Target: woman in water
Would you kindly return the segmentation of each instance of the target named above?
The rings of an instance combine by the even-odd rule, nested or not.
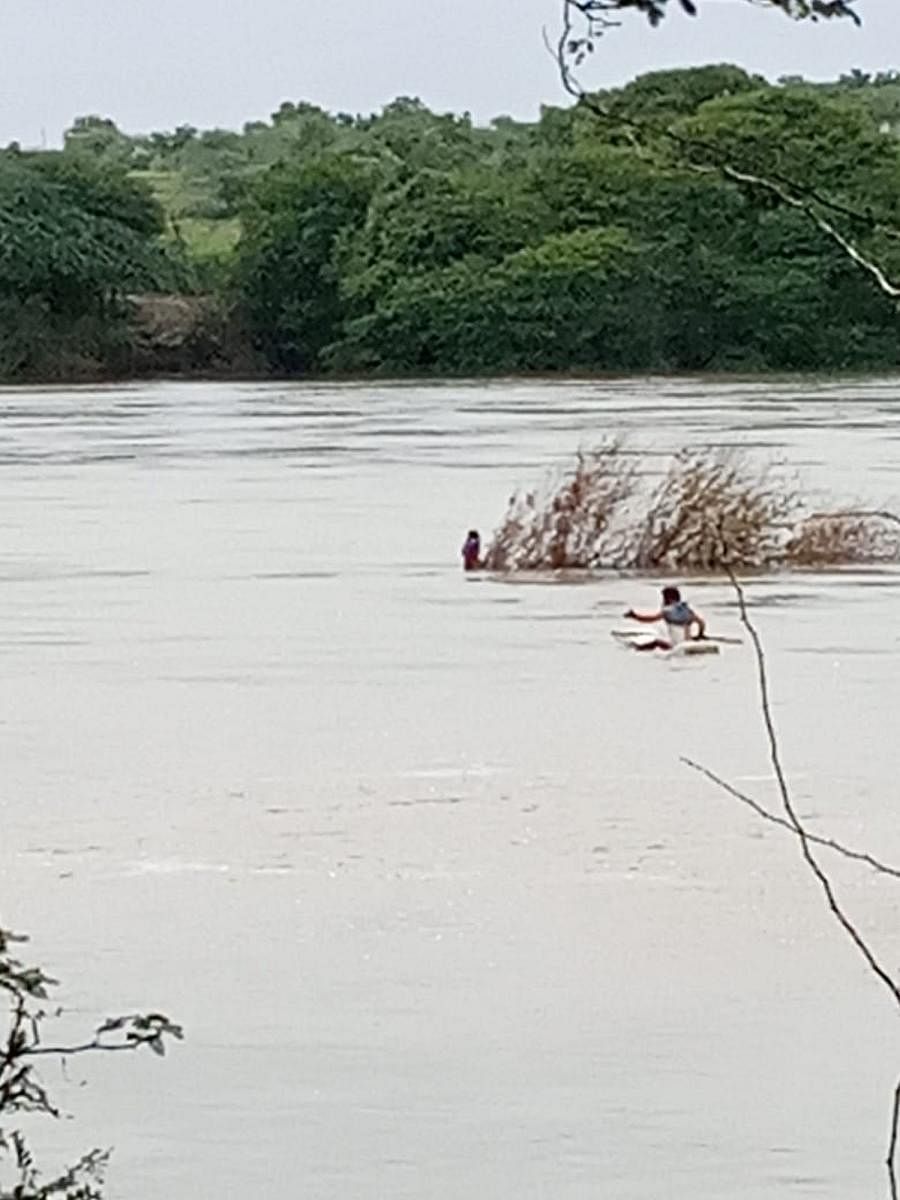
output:
[[[480,536],[477,530],[470,530],[463,545],[462,550],[463,567],[464,571],[474,571],[482,568]]]

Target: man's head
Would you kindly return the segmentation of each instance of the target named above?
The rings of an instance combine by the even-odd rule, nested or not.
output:
[[[679,603],[681,599],[680,591],[677,587],[667,586],[662,589],[662,597],[663,605],[669,605]]]
[[[477,530],[470,530],[467,536],[467,540],[472,540],[479,541],[479,534]]]

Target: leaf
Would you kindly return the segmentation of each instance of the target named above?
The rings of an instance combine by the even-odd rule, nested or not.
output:
[[[122,1017],[109,1018],[100,1025],[97,1030],[98,1034],[115,1031],[120,1029],[126,1024],[126,1018]]]

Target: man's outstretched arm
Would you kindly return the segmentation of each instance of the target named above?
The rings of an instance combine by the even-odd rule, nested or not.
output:
[[[663,615],[661,611],[650,613],[640,613],[630,609],[624,614],[625,618],[634,620],[644,623],[655,623],[663,620]]]

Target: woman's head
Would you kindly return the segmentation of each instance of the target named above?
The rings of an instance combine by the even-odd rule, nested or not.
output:
[[[667,586],[662,589],[662,599],[664,605],[668,605],[678,603],[682,600],[679,589],[673,586]]]
[[[478,531],[473,529],[469,531],[467,536],[467,540],[472,540],[476,541],[480,540],[480,537]]]

